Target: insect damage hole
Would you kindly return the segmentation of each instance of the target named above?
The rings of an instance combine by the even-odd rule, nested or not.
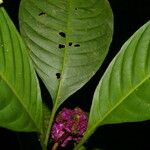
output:
[[[58,47],[61,49],[61,48],[65,48],[65,45],[61,44],[60,43]]]
[[[65,38],[66,36],[67,35],[63,32],[59,32],[59,35]]]
[[[45,12],[41,12],[40,14],[39,12],[39,16],[45,15],[46,13]]]
[[[74,47],[80,47],[80,44],[75,44]]]
[[[60,79],[61,75],[60,73],[56,73],[57,80],[58,79]]]
[[[69,46],[72,46],[72,42],[69,42]]]

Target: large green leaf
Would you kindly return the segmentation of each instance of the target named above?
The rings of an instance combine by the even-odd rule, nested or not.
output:
[[[49,91],[52,97],[54,104],[49,125],[45,139],[45,144],[46,146],[49,136],[50,129],[57,109],[69,96],[79,89],[93,76],[98,69],[102,63],[108,51],[109,46],[112,38],[112,28],[113,20],[111,8],[106,0],[22,0],[20,7],[20,24],[21,32],[30,51],[30,55],[37,71],[37,72],[45,84]]]
[[[121,50],[118,54],[110,64],[99,84],[95,92],[91,109],[90,113],[88,129],[84,139],[85,140],[92,134],[97,127],[101,125],[108,124],[127,122],[133,122],[142,121],[150,119],[150,22],[148,22],[135,33],[124,45]]]
[[[20,7],[20,25],[22,34],[30,50],[30,55],[35,65],[36,70],[46,85],[52,97],[53,101],[57,107],[69,96],[80,88],[93,76],[100,66],[104,59],[107,53],[108,49],[112,36],[112,13],[109,5],[106,0],[22,0]]]
[[[0,126],[10,129],[18,131],[41,131],[42,113],[42,104],[41,100],[39,87],[36,76],[34,70],[29,61],[27,51],[25,46],[14,26],[5,11],[1,6],[0,9]]]

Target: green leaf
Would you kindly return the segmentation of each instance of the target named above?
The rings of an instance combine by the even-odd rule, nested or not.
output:
[[[87,148],[83,146],[78,149],[80,150],[86,150]]]
[[[30,50],[30,55],[35,65],[35,68],[47,87],[53,99],[53,103],[57,103],[57,107],[73,93],[82,87],[95,73],[98,69],[102,63],[107,53],[110,43],[112,36],[112,13],[109,4],[104,0],[54,0],[45,1],[37,0],[22,0],[20,7],[20,26],[22,34]]]
[[[101,80],[95,92],[90,113],[88,129],[82,142],[83,143],[95,130],[98,126],[106,124],[120,123],[125,122],[134,122],[148,120],[150,119],[150,22],[148,22],[135,33],[124,45],[121,49],[117,56],[113,59]]]
[[[53,100],[53,104],[54,104],[45,141],[45,146],[50,135],[49,134],[50,130],[56,111],[61,104],[72,94],[82,87],[96,72],[102,63],[108,51],[109,46],[112,38],[113,22],[112,12],[108,2],[104,0],[51,0],[47,1],[35,0],[22,0],[20,7],[20,26],[22,35],[27,45],[30,50],[30,55],[37,71],[37,72],[45,84],[51,95]]]
[[[26,48],[17,31],[12,22],[5,11],[1,6],[0,9],[0,126],[13,130],[18,131],[36,131],[41,132],[42,112],[42,104],[39,87],[35,72],[32,66],[29,61],[27,52]]]

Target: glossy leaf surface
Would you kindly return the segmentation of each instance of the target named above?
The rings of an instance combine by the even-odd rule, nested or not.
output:
[[[73,93],[83,86],[95,73],[98,69],[102,63],[106,55],[111,41],[112,35],[112,14],[110,6],[106,0],[41,0],[22,0],[20,7],[20,25],[22,34],[30,50],[30,55],[35,65],[36,70],[44,82],[52,96],[53,102],[55,105],[57,107]]]
[[[148,120],[150,119],[150,22],[148,22],[135,33],[123,46],[120,51],[110,64],[108,68],[102,78],[95,92],[90,113],[88,128],[83,139],[75,149],[78,150],[85,141],[91,136],[98,126],[106,124],[120,123],[127,122],[134,122]]]
[[[150,22],[148,22],[135,33],[124,45],[121,50],[111,63],[99,84],[95,92],[90,116],[89,125],[89,129],[93,126],[98,126],[104,124],[116,123],[141,121],[150,119],[150,61]]]
[[[28,58],[27,50],[17,31],[4,9],[0,6],[0,126],[17,131],[41,131],[42,113],[42,104],[40,94],[39,86],[37,80],[36,75],[32,66]]]

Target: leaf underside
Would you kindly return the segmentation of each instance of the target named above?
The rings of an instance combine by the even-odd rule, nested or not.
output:
[[[95,73],[98,69],[102,63],[106,55],[111,41],[112,35],[112,13],[109,5],[107,1],[103,0],[46,0],[22,0],[20,7],[20,25],[22,34],[25,40],[30,51],[30,55],[32,59],[36,69],[39,75],[47,87],[52,97],[53,101],[58,108],[62,102],[68,98],[72,94],[83,86]]]
[[[134,122],[148,120],[150,119],[150,22],[148,22],[135,33],[124,45],[121,50],[118,54],[110,64],[99,84],[95,92],[92,105],[89,122],[89,130],[103,124],[107,124],[127,122]]]
[[[19,35],[17,31],[4,9],[0,6],[0,126],[13,130],[18,131],[41,131],[42,111],[42,106],[39,87],[34,70],[29,61],[26,48]]]

